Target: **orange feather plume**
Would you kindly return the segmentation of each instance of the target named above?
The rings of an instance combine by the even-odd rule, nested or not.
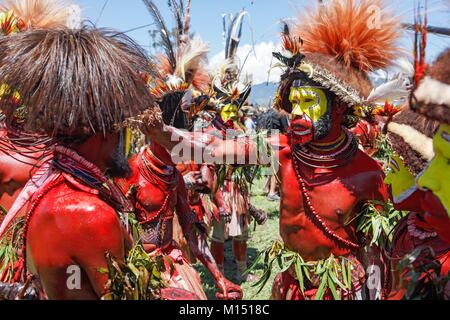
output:
[[[294,26],[293,33],[294,38],[301,38],[303,42],[301,53],[317,53],[331,56],[346,66],[355,68],[364,72],[387,67],[391,61],[397,57],[398,53],[396,42],[400,35],[401,29],[399,20],[385,9],[382,0],[334,0],[324,5],[320,5],[317,9],[303,15],[298,19],[299,23]]]
[[[19,27],[21,30],[34,29],[38,29],[42,28],[47,29],[66,27],[70,16],[69,6],[71,2],[59,0],[5,0],[4,4],[0,4],[0,11],[13,11],[19,22]]]

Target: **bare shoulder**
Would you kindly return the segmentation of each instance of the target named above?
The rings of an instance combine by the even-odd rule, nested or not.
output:
[[[105,202],[100,199],[97,195],[76,189],[68,184],[64,183],[56,188],[51,190],[42,200],[37,207],[32,220],[43,223],[50,228],[53,226],[60,231],[73,232],[95,232],[99,226],[120,227],[120,221],[115,210]],[[60,228],[60,226],[71,226],[67,228]]]

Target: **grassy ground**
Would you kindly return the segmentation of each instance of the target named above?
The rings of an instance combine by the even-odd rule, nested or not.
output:
[[[265,181],[261,180],[256,182],[252,190],[252,204],[261,209],[265,210],[269,214],[269,218],[267,222],[264,226],[257,226],[255,232],[252,223],[251,230],[251,238],[248,245],[249,266],[251,266],[260,251],[265,249],[275,240],[279,239],[279,226],[278,222],[279,208],[279,202],[269,202],[263,194],[263,189]],[[271,295],[272,282],[279,270],[273,269],[272,278],[268,283],[262,292],[258,294],[258,288],[254,288],[252,283],[242,283],[241,286],[245,295],[244,300],[268,300]],[[234,282],[238,283],[235,278],[236,270],[236,266],[233,257],[231,242],[226,242],[225,267],[225,274],[227,278]],[[196,265],[200,273],[208,299],[215,299],[216,290],[212,279],[210,275],[201,264]],[[254,274],[258,276],[262,274],[262,266],[258,265]]]

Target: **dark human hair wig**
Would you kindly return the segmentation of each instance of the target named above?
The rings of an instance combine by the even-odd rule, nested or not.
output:
[[[438,130],[440,123],[437,121],[431,120],[422,115],[412,112],[411,110],[405,109],[393,118],[393,122],[404,126],[404,132],[402,132],[403,136],[393,133],[388,130],[388,136],[390,144],[395,152],[402,157],[406,166],[414,175],[418,175],[425,168],[429,161],[409,144],[407,142],[404,137],[407,136],[411,137],[415,134],[411,130],[413,129],[421,133],[428,138],[432,139]]]
[[[52,137],[63,136],[87,136],[95,134],[111,132],[127,118],[137,116],[147,109],[152,108],[157,112],[153,98],[141,74],[154,75],[146,54],[135,42],[125,35],[114,31],[85,26],[77,30],[64,29],[52,30],[34,30],[0,38],[0,82],[8,85],[9,90],[0,100],[0,107],[7,114],[13,114],[16,106],[10,102],[15,90],[19,92],[21,103],[25,108],[24,129],[48,135]]]

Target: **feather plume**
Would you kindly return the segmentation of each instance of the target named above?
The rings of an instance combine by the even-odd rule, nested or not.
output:
[[[240,13],[234,16],[230,16],[231,23],[229,27],[226,40],[225,57],[227,59],[232,59],[235,57],[240,41],[242,35],[243,19],[249,13],[243,10]]]
[[[367,99],[367,101],[371,103],[388,101],[390,102],[401,99],[405,99],[408,97],[412,87],[410,83],[410,80],[401,73],[399,73],[392,79],[388,81],[373,89],[371,93]]]
[[[183,0],[180,0],[180,3],[178,3],[178,0],[168,0],[168,5],[171,10],[175,20],[177,33],[177,43],[180,43],[184,28],[183,25],[183,15],[184,13],[182,9],[183,4]]]
[[[190,28],[190,16],[191,4],[191,0],[187,0],[186,8],[184,18],[184,28],[183,33],[187,36],[189,36]]]
[[[384,9],[382,0],[344,0],[340,1],[332,1],[326,5],[319,5],[317,10],[311,10],[300,17],[293,31],[294,37],[303,39],[302,53],[319,53],[334,57],[339,62],[348,67],[352,67],[365,72],[386,67],[397,55],[398,49],[395,44],[400,35],[401,29],[398,19]],[[382,10],[377,13],[377,8]]]
[[[168,60],[172,68],[175,69],[176,65],[176,60],[175,51],[172,42],[170,38],[170,33],[158,8],[152,0],[142,0],[146,6],[158,28],[161,34],[162,43],[164,47],[166,54]]]
[[[211,80],[209,74],[205,68],[207,59],[207,54],[209,51],[208,45],[201,40],[197,35],[184,46],[178,49],[177,53],[176,68],[173,68],[165,55],[159,55],[157,60],[159,61],[158,66],[161,81],[166,81],[168,76],[174,78],[190,83],[198,90],[204,92],[208,91]]]
[[[194,36],[187,44],[178,50],[177,57],[177,62],[175,72],[174,74],[180,78],[186,81],[189,74],[194,75],[200,66],[202,64],[206,62],[209,49],[208,45],[202,41],[199,36]]]
[[[4,4],[0,4],[0,11],[13,11],[17,17],[21,24],[20,28],[21,30],[32,29],[52,29],[56,28],[67,27],[71,13],[70,9],[71,5],[68,1],[58,0],[5,0]]]

